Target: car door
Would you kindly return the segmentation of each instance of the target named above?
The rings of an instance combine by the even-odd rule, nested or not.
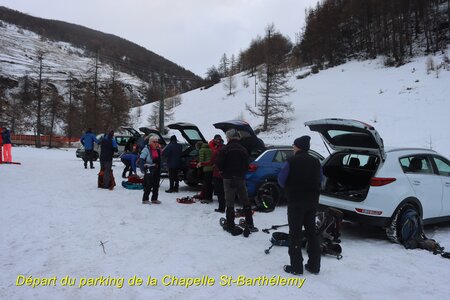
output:
[[[418,198],[421,203],[423,210],[423,219],[438,217],[442,215],[442,200],[443,190],[441,178],[434,173],[430,158],[428,155],[421,155],[419,154],[401,158],[400,162],[405,173],[417,198]]]
[[[450,161],[442,157],[438,156],[433,156],[433,160],[435,164],[437,171],[442,183],[443,188],[442,205],[442,215],[445,216],[450,216]]]

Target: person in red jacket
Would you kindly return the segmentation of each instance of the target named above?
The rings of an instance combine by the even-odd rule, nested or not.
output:
[[[6,162],[12,162],[11,148],[11,144],[10,131],[5,127],[4,127],[1,133],[3,146],[3,161]]]
[[[222,137],[218,134],[214,135],[214,139],[209,142],[209,146],[212,151],[212,156],[209,164],[213,166],[213,189],[214,193],[218,198],[219,205],[217,209],[215,209],[216,212],[225,213],[225,199],[223,181],[223,176],[218,168],[215,163],[217,155],[220,150],[223,146],[223,141]]]

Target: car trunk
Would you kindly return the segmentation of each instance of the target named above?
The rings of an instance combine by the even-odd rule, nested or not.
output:
[[[337,152],[330,156],[326,161],[323,167],[324,180],[322,186],[322,194],[338,198],[354,201],[363,201],[366,197],[370,187],[371,178],[375,175],[380,163],[380,157],[374,154],[368,153],[342,152]]]
[[[239,120],[230,120],[232,121],[221,122],[213,124],[214,127],[221,130],[225,133],[231,129],[236,129],[239,133],[241,137],[240,144],[246,148],[249,154],[251,162],[252,161],[257,158],[260,154],[266,150],[265,144],[262,140],[257,137],[255,133],[251,127],[247,122]]]

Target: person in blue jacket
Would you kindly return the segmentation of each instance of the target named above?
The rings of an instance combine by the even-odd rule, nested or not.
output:
[[[89,161],[90,165],[91,170],[92,169],[94,168],[93,164],[94,150],[94,143],[100,144],[98,140],[94,134],[91,128],[88,128],[85,133],[84,133],[80,139],[81,144],[83,145],[85,150],[83,158],[84,162],[84,166],[86,170],[87,166],[87,162]]]
[[[132,175],[133,173],[136,174],[136,161],[138,157],[138,156],[137,152],[124,152],[120,157],[122,162],[124,163],[125,167],[122,174],[122,178],[126,178]],[[130,175],[126,176],[126,174],[128,171]]]
[[[167,159],[167,164],[169,176],[169,189],[164,192],[168,193],[178,192],[179,188],[179,178],[178,174],[181,167],[182,145],[178,143],[175,135],[170,136],[170,143],[163,149],[162,156]]]

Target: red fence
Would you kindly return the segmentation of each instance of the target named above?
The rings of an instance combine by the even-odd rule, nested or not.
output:
[[[17,145],[30,145],[35,146],[37,138],[37,136],[33,135],[11,134],[11,140],[12,144]],[[69,146],[69,142],[71,143],[78,142],[79,138],[69,138],[61,136],[56,136],[56,135],[51,137],[51,145],[54,147],[65,147]],[[40,135],[41,146],[50,146],[50,135]]]

